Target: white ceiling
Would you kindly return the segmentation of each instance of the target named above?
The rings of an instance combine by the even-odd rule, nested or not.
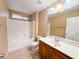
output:
[[[37,0],[7,0],[8,8],[22,12],[29,14],[31,14],[35,12],[35,11],[39,11],[44,9],[47,8],[47,7],[57,1],[55,0],[41,0],[42,2],[42,4],[37,4]]]

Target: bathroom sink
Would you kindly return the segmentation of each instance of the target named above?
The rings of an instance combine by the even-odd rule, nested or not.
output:
[[[61,40],[60,39],[62,38],[55,36],[49,36],[47,37],[46,37],[42,40],[45,42],[49,44],[50,45],[55,46],[59,46],[60,47],[61,46],[60,42]]]

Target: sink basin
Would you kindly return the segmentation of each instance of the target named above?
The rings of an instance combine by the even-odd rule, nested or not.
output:
[[[49,36],[51,37],[46,37],[45,36],[44,41],[54,46],[61,46],[60,41],[61,41],[59,37],[53,36]]]

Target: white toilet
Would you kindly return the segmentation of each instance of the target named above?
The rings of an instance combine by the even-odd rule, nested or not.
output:
[[[37,39],[37,41],[32,42],[32,51],[37,52],[39,52],[39,39],[42,37],[38,36]]]
[[[38,50],[39,46],[38,47],[39,43],[40,42],[33,42],[32,45],[32,51],[36,52]]]

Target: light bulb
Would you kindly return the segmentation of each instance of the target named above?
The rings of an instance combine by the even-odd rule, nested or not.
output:
[[[57,4],[56,9],[58,12],[63,12],[64,10],[64,5],[62,4]]]

